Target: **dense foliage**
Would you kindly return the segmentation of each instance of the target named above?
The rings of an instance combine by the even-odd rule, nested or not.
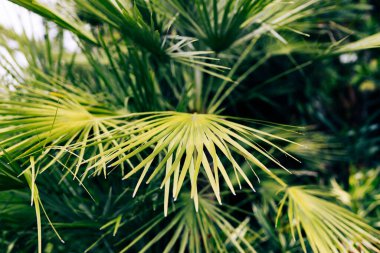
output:
[[[94,0],[36,1],[26,0],[9,0],[45,18],[45,38],[38,40],[0,26],[0,65],[6,74],[0,78],[0,252],[254,252],[380,252],[380,62],[380,7],[378,1],[328,0]],[[65,41],[69,35],[75,37],[78,47],[75,52],[66,49]]]

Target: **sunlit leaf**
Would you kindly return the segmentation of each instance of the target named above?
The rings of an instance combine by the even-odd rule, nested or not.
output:
[[[25,85],[18,85],[15,91],[10,92],[9,96],[4,94],[0,102],[0,131],[2,138],[0,141],[0,146],[3,147],[5,152],[12,155],[12,159],[19,159],[31,155],[35,155],[37,163],[45,159],[49,153],[54,153],[54,158],[45,163],[40,169],[41,173],[53,165],[67,154],[72,154],[78,162],[70,165],[75,176],[79,170],[79,165],[88,153],[85,154],[87,142],[91,138],[99,138],[103,133],[104,137],[108,135],[110,129],[117,127],[118,121],[111,118],[118,114],[113,111],[106,108],[98,103],[96,97],[89,94],[79,88],[56,81],[54,85],[38,81],[33,81],[33,86]],[[95,148],[96,152],[102,153],[108,146],[117,143],[113,140],[106,143],[99,143]],[[77,154],[73,154],[69,149],[69,145],[77,142],[80,147]],[[5,154],[1,150],[0,154]]]
[[[309,187],[296,186],[287,188],[283,202],[287,201],[288,209],[288,217],[294,239],[296,232],[301,241],[303,250],[307,253],[307,247],[302,235],[304,231],[308,244],[314,252],[326,253],[347,252],[380,252],[380,232],[365,223],[360,217],[340,206],[323,199],[332,195],[317,189],[313,189]],[[279,213],[283,210],[280,206]]]
[[[380,33],[379,33],[372,35],[350,43],[339,46],[337,50],[335,51],[338,53],[351,52],[369,49],[379,48],[380,46]]]
[[[285,169],[276,159],[263,148],[265,145],[278,150],[291,157],[291,156],[273,142],[277,141],[292,142],[285,139],[236,122],[234,118],[210,114],[166,112],[159,112],[155,113],[136,114],[139,118],[121,127],[122,132],[112,134],[121,138],[126,138],[126,141],[105,151],[103,155],[99,154],[87,161],[99,160],[88,169],[97,167],[104,162],[110,167],[121,165],[125,161],[139,154],[143,156],[143,160],[133,167],[123,178],[127,179],[136,173],[140,173],[140,177],[134,192],[134,196],[145,178],[147,183],[158,179],[164,170],[165,174],[161,184],[161,188],[165,187],[165,199],[169,198],[169,187],[172,188],[172,196],[176,200],[186,178],[190,178],[191,190],[191,196],[194,200],[196,209],[198,209],[198,178],[203,175],[207,178],[217,199],[221,204],[220,187],[220,180],[225,181],[232,193],[235,194],[235,190],[230,178],[234,174],[240,186],[241,179],[254,190],[251,178],[256,172],[248,174],[241,168],[241,159],[245,160],[266,173],[280,184],[284,186],[283,182],[263,164],[269,161]],[[143,152],[151,147],[154,149],[145,156]],[[259,160],[258,156],[264,157],[265,161]],[[167,213],[167,204],[164,212]],[[120,154],[124,157],[119,159]],[[160,154],[163,158],[159,159]]]

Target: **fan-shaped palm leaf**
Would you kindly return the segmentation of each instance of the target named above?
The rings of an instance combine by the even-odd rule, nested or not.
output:
[[[50,153],[56,151],[53,158],[42,167],[40,172],[42,172],[55,163],[67,153],[69,145],[77,142],[81,147],[77,155],[69,151],[80,163],[85,156],[85,149],[88,139],[93,138],[101,138],[107,136],[110,128],[117,127],[118,122],[111,117],[117,114],[101,105],[97,102],[96,97],[89,94],[83,90],[60,82],[61,81],[55,80],[53,85],[39,81],[28,82],[33,86],[25,85],[17,85],[16,90],[2,95],[0,103],[0,131],[2,138],[0,141],[0,146],[5,149],[0,155],[6,153],[11,154],[13,159],[17,159],[31,155],[37,156],[36,163],[42,160]],[[88,149],[86,153],[88,155],[92,152],[98,152],[102,153],[107,147],[117,143],[113,140],[108,142],[99,144],[93,150]],[[76,165],[75,174],[77,173],[80,165]]]
[[[168,239],[167,243],[159,247],[164,252],[185,252],[186,248],[190,252],[212,252],[217,249],[218,252],[256,252],[250,243],[249,238],[256,238],[260,236],[249,228],[249,217],[243,221],[239,221],[227,212],[216,206],[214,201],[204,195],[199,195],[199,211],[195,212],[191,205],[188,194],[184,194],[180,197],[176,212],[171,214],[169,221],[161,216],[155,216],[143,226],[139,228],[133,233],[125,236],[127,237],[117,244],[122,244],[125,240],[130,241],[120,252],[133,252],[135,246],[142,240],[150,236],[157,226],[161,227],[160,231],[152,236],[139,250],[139,252],[146,252],[152,249],[155,244],[161,241],[166,236]],[[122,224],[117,224],[118,217],[102,228],[108,228],[106,234],[111,234],[115,231],[113,225],[122,227],[128,223],[128,219],[120,223]]]
[[[198,208],[197,180],[200,173],[205,173],[218,200],[221,204],[220,191],[220,176],[224,179],[231,191],[235,194],[234,187],[230,179],[230,172],[233,171],[240,186],[240,177],[254,190],[253,184],[236,159],[235,155],[245,159],[250,163],[260,168],[282,185],[286,184],[270,171],[251,151],[255,152],[285,169],[282,165],[263,148],[256,143],[259,142],[277,149],[290,156],[272,141],[273,139],[288,142],[292,141],[231,121],[235,118],[208,114],[168,112],[151,113],[122,127],[122,133],[113,133],[114,137],[127,138],[126,141],[90,159],[91,163],[95,159],[100,160],[88,168],[101,168],[100,164],[109,163],[111,167],[123,164],[125,160],[140,154],[150,147],[154,147],[153,151],[123,177],[126,179],[141,171],[141,175],[134,192],[134,196],[140,185],[150,171],[148,183],[157,177],[162,170],[166,172],[161,187],[165,187],[165,197],[166,201],[165,210],[166,215],[170,188],[172,186],[172,196],[176,199],[187,175],[189,176],[191,185],[191,196],[194,200],[196,209]],[[152,163],[156,160],[158,164],[152,169]],[[119,159],[120,154],[125,156]],[[159,159],[161,153],[163,158]],[[145,114],[137,114],[137,116]]]
[[[313,252],[327,253],[350,252],[360,253],[361,252],[380,252],[380,232],[365,223],[360,217],[349,211],[335,204],[321,198],[330,195],[320,190],[308,188],[300,186],[295,186],[287,189],[279,210],[280,215],[283,206],[288,199],[288,216],[291,227],[291,233],[295,239],[295,235],[294,226],[297,231],[303,250],[307,253],[307,249],[303,239],[302,230],[304,231],[308,242]]]

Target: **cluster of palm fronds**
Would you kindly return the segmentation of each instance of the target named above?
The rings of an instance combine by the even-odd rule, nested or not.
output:
[[[10,0],[45,18],[45,38],[37,39],[0,27],[1,66],[6,74],[0,80],[0,252],[310,252],[380,252],[378,169],[362,172],[365,168],[378,166],[380,141],[378,136],[379,102],[370,92],[378,90],[380,81],[375,48],[380,47],[379,21],[372,17],[373,5],[347,0],[332,1],[322,0],[197,0],[193,1],[177,0],[66,0],[55,4],[28,0]],[[65,49],[65,40],[69,33],[77,39],[77,51]],[[358,114],[355,94],[364,98]],[[354,124],[365,112],[367,119],[363,124]],[[334,95],[343,86],[349,90]],[[342,75],[350,85],[342,84]]]

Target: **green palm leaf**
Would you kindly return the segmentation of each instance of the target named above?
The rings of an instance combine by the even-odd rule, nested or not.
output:
[[[250,242],[249,238],[256,238],[260,236],[249,228],[249,217],[242,221],[236,219],[226,211],[218,207],[213,200],[204,195],[199,195],[199,210],[197,213],[191,206],[192,204],[187,193],[182,195],[177,205],[178,210],[170,215],[170,219],[167,224],[162,216],[155,216],[143,226],[135,231],[133,234],[127,235],[125,239],[132,241],[119,252],[133,252],[134,246],[145,238],[146,243],[138,252],[146,252],[152,249],[155,244],[158,243],[166,237],[168,240],[166,244],[160,246],[163,252],[185,252],[186,248],[190,252],[213,252],[217,249],[218,252],[256,252]],[[152,232],[157,226],[161,227],[160,231],[147,240]],[[123,222],[124,226],[128,221],[127,220]],[[113,232],[111,228],[108,232]]]
[[[357,253],[364,252],[380,252],[380,232],[365,223],[360,217],[349,211],[320,197],[332,196],[327,193],[317,189],[313,189],[300,186],[294,186],[287,189],[279,209],[279,216],[285,203],[288,200],[288,216],[291,228],[291,232],[294,239],[296,230],[300,239],[303,250],[307,253],[307,249],[303,239],[302,230],[304,231],[309,244],[314,253],[336,253],[353,252]]]
[[[234,122],[233,118],[210,114],[196,114],[172,112],[159,112],[155,113],[138,114],[134,116],[145,116],[121,127],[121,133],[113,133],[114,137],[126,138],[126,141],[105,151],[104,155],[100,154],[87,161],[99,160],[87,169],[96,168],[95,172],[101,169],[101,164],[108,163],[110,167],[121,165],[124,161],[139,155],[144,155],[144,151],[151,147],[154,149],[126,174],[123,179],[127,179],[137,173],[141,173],[133,195],[135,195],[142,181],[150,174],[146,182],[150,182],[158,177],[160,172],[166,171],[160,187],[165,189],[165,197],[166,201],[165,210],[166,215],[170,189],[172,187],[172,196],[176,199],[183,185],[185,178],[189,176],[191,187],[191,196],[194,200],[196,209],[198,209],[198,191],[197,187],[199,175],[204,174],[208,180],[217,199],[221,204],[220,189],[220,178],[224,180],[233,194],[235,194],[235,190],[230,178],[230,172],[234,173],[238,183],[241,189],[241,178],[254,190],[250,177],[246,173],[240,166],[236,156],[240,157],[262,170],[279,183],[285,185],[283,181],[270,171],[252,152],[257,154],[285,169],[282,165],[261,146],[257,142],[262,143],[278,150],[291,157],[293,157],[275,144],[272,140],[287,142],[292,142],[286,139]],[[152,164],[155,160],[158,163],[153,170]],[[124,157],[119,159],[120,154]],[[162,155],[162,159],[158,158]]]
[[[86,148],[87,140],[93,138],[97,139],[109,135],[109,129],[117,127],[118,121],[113,118],[117,113],[99,104],[96,97],[79,88],[55,80],[54,84],[45,83],[41,81],[32,81],[28,83],[30,85],[17,85],[16,90],[2,95],[0,103],[0,131],[2,138],[0,141],[0,146],[4,148],[4,152],[0,152],[1,156],[5,152],[11,155],[13,159],[18,159],[32,155],[36,156],[36,162],[40,162],[50,155],[54,154],[54,158],[49,160],[40,170],[41,173],[53,165],[68,153],[73,155],[78,164],[75,164],[74,175],[78,174],[80,162],[92,152],[98,152],[102,153],[108,146],[116,144],[115,140],[102,143],[91,149]],[[69,150],[69,146],[75,143],[79,143],[80,147],[77,154],[75,154]],[[74,163],[69,166],[74,167]]]
[[[46,4],[42,4],[37,1],[27,0],[10,0],[10,1],[38,14],[56,23],[62,27],[69,30],[78,35],[80,38],[92,43],[97,43],[95,39],[91,33],[87,32],[84,28],[83,23],[82,25],[78,19],[71,18],[74,16],[68,17],[68,15],[63,15],[57,10],[52,9],[46,6]]]
[[[377,33],[353,42],[341,46],[335,51],[338,53],[351,52],[368,49],[379,48],[380,46],[380,33]]]

